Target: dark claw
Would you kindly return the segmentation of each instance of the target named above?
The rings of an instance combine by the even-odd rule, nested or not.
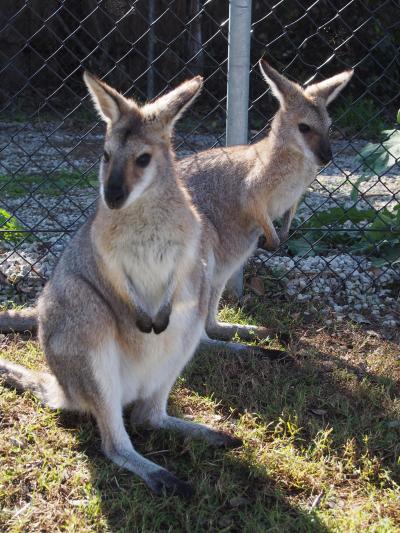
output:
[[[171,310],[171,305],[169,304],[163,308],[161,309],[156,317],[153,322],[153,329],[155,334],[159,334],[165,330],[168,327],[169,323],[170,316]]]
[[[232,448],[232,449],[241,447],[242,445],[243,447],[243,442],[240,438],[234,437],[231,436],[227,434],[226,437],[226,441],[224,445],[224,447],[228,448]]]
[[[182,497],[189,498],[193,497],[194,492],[192,487],[187,483],[182,481],[172,474],[166,470],[163,469],[150,475],[148,480],[148,484],[152,491],[158,495],[162,495],[164,491],[168,494],[174,494]]]
[[[139,313],[136,320],[136,325],[141,332],[146,333],[151,333],[153,324],[152,325],[152,320],[148,315],[144,313]]]
[[[227,433],[222,431],[217,431],[213,430],[214,436],[213,441],[210,441],[210,443],[217,447],[226,448],[237,448],[242,446],[243,442],[240,438],[234,437]]]
[[[153,329],[155,334],[159,334],[161,333],[168,327],[169,323],[169,315],[165,317],[164,317],[163,321],[158,322],[158,321],[153,323]],[[158,318],[157,316],[157,318],[156,321]]]
[[[266,348],[261,346],[253,346],[255,347],[251,347],[253,352],[255,355],[267,358],[273,361],[279,361],[285,359],[288,355],[286,351],[275,349]]]

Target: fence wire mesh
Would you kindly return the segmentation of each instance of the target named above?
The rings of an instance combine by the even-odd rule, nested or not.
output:
[[[83,67],[89,69],[129,96],[148,100],[187,77],[200,73],[206,78],[202,97],[178,126],[175,142],[179,157],[225,143],[227,63],[229,3],[215,0],[77,0],[19,1],[3,0],[0,16],[0,109],[2,126],[0,136],[0,300],[26,301],[36,296],[72,233],[79,227],[95,205],[97,193],[96,169],[102,150],[103,127],[95,117],[82,82]],[[400,83],[399,53],[400,35],[399,2],[391,0],[314,0],[252,1],[252,34],[249,117],[249,141],[256,142],[266,131],[277,106],[256,67],[258,59],[263,55],[289,77],[303,83],[322,79],[348,67],[357,69],[350,86],[332,105],[334,162],[322,170],[301,203],[288,240],[273,254],[260,246],[248,269],[248,280],[260,276],[267,290],[305,300],[327,299],[339,316],[347,314],[357,321],[368,321],[372,315],[394,325],[398,318],[397,299],[398,271],[396,264],[400,256],[400,211],[398,207],[400,172],[398,164],[399,144],[395,123]],[[365,149],[368,141],[377,143],[379,165]],[[381,130],[391,130],[382,137]]]

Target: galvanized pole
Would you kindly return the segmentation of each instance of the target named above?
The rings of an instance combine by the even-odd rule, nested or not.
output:
[[[148,19],[149,31],[148,36],[147,59],[148,67],[149,69],[147,75],[147,88],[146,93],[147,99],[151,99],[155,96],[154,81],[154,68],[153,63],[155,55],[154,56],[155,44],[155,32],[153,23],[155,18],[155,0],[149,0],[148,5]]]
[[[248,113],[249,91],[250,56],[251,12],[251,0],[230,0],[229,5],[228,63],[227,102],[226,139],[226,146],[246,144],[248,140]],[[228,281],[228,289],[239,297],[243,295],[243,267]]]

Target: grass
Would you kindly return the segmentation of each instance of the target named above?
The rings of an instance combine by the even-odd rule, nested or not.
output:
[[[0,191],[2,195],[13,197],[35,193],[36,194],[47,195],[51,196],[58,195],[66,189],[73,187],[79,188],[92,187],[97,187],[97,176],[94,172],[84,175],[77,171],[59,171],[51,174],[51,176],[26,174],[20,174],[12,175],[0,174]]]
[[[241,357],[221,352],[202,352],[195,357],[174,388],[170,401],[170,411],[232,431],[243,439],[244,447],[233,451],[214,450],[201,442],[188,442],[169,432],[146,432],[139,429],[132,437],[137,450],[193,483],[195,495],[190,503],[173,496],[155,498],[136,477],[113,465],[101,455],[98,431],[90,418],[57,413],[44,408],[29,394],[18,395],[13,390],[2,389],[0,399],[0,530],[14,532],[32,531],[117,532],[203,531],[236,532],[352,532],[361,531],[379,533],[400,531],[399,451],[400,419],[399,381],[400,375],[399,345],[349,324],[341,323],[326,326],[317,309],[307,308],[307,320],[303,320],[305,309],[287,302],[272,303],[251,297],[252,322],[267,324],[272,328],[270,341],[279,344],[279,338],[285,338],[289,355],[285,362],[273,363],[255,356]],[[43,368],[42,354],[35,340],[4,337],[0,355],[34,368]],[[221,313],[222,318],[249,322],[248,310],[226,306]]]

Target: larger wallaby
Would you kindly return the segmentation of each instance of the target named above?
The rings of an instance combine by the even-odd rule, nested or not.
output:
[[[203,331],[207,312],[213,258],[197,212],[181,179],[177,176],[171,138],[173,124],[200,91],[203,81],[199,76],[184,83],[171,92],[142,107],[86,72],[84,79],[100,115],[108,125],[100,171],[100,198],[96,212],[80,230],[65,251],[39,300],[38,309],[39,338],[52,373],[38,373],[3,360],[0,364],[0,374],[5,382],[22,390],[31,389],[50,407],[91,412],[98,423],[104,453],[114,462],[140,476],[154,492],[159,493],[165,488],[187,496],[191,490],[189,485],[135,451],[123,423],[122,408],[133,402],[131,421],[134,425],[144,423],[154,428],[171,428],[192,437],[200,437],[217,446],[237,446],[239,440],[203,425],[168,416],[166,408],[169,392],[178,375],[195,350]]]
[[[281,243],[272,221],[284,216],[280,237],[285,239],[300,198],[316,175],[318,166],[327,164],[332,156],[329,138],[330,119],[328,115],[327,108],[349,81],[354,71],[345,71],[321,82],[303,88],[280,74],[265,61],[260,61],[260,69],[280,106],[272,122],[269,135],[255,144],[212,149],[190,156],[180,162],[180,168],[196,206],[203,216],[203,222],[211,236],[216,264],[212,281],[212,291],[207,321],[207,332],[210,337],[229,339],[236,333],[247,340],[253,331],[264,335],[266,329],[218,322],[216,317],[220,298],[226,283],[231,276],[253,252],[260,236],[264,233],[267,244],[273,250]]]

